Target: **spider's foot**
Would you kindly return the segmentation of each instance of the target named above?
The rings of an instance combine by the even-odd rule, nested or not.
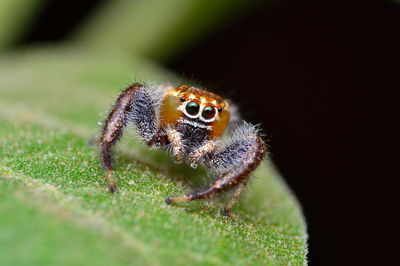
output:
[[[168,204],[168,205],[180,202],[184,202],[189,201],[192,199],[189,197],[181,197],[175,198],[170,196],[165,199],[166,204]]]
[[[109,171],[106,171],[106,180],[108,185],[108,189],[110,193],[114,194],[117,190],[117,185],[114,178],[113,173],[111,170],[107,170]]]
[[[169,205],[173,203],[173,198],[170,196],[165,199],[165,203]]]
[[[113,194],[117,191],[117,187],[116,183],[110,183],[112,184],[108,184],[108,191]]]
[[[226,208],[222,209],[221,211],[224,216],[232,217],[235,215],[228,209],[224,209]]]

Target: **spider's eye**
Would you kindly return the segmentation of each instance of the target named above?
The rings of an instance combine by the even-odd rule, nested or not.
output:
[[[207,106],[203,109],[202,116],[203,118],[207,120],[212,119],[215,115],[216,112],[214,107],[208,106]]]
[[[184,101],[186,100],[184,96],[180,98],[181,103],[182,102],[186,102]]]
[[[191,101],[186,104],[186,112],[190,115],[197,115],[199,111],[200,107],[198,103],[196,102]]]

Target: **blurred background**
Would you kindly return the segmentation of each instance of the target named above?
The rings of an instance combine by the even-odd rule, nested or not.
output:
[[[16,37],[0,40],[3,51],[17,51],[36,46],[78,41],[90,45],[95,42],[106,52],[116,46],[144,56],[179,74],[185,79],[220,92],[237,102],[245,119],[253,123],[262,123],[270,146],[271,158],[302,204],[309,230],[309,260],[311,265],[383,265],[393,263],[391,256],[395,251],[393,229],[397,224],[390,213],[395,212],[395,193],[390,193],[389,184],[395,177],[394,156],[395,151],[389,138],[394,135],[388,126],[394,123],[394,98],[395,80],[383,79],[384,74],[394,74],[394,69],[398,70],[400,7],[396,2],[364,1],[249,1],[245,3],[238,1],[197,1],[195,6],[176,1],[153,1],[155,9],[147,9],[139,4],[131,10],[122,10],[104,0],[68,1],[32,0],[30,6],[20,8],[27,25]],[[117,21],[101,21],[104,12],[120,12],[122,18]],[[146,36],[146,29],[158,30],[158,37]],[[19,27],[21,21],[14,20],[15,29]],[[173,22],[163,25],[164,18]],[[9,1],[0,0],[6,6]],[[174,22],[174,16],[181,18]]]

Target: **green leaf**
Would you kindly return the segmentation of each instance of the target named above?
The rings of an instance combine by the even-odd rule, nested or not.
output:
[[[257,170],[250,183],[250,188],[234,210],[235,218],[225,217],[220,214],[219,204],[224,200],[193,202],[177,206],[168,206],[163,202],[166,197],[172,195],[182,195],[191,187],[206,183],[204,171],[173,164],[170,158],[160,151],[150,151],[127,134],[117,153],[117,176],[120,192],[111,196],[106,189],[97,149],[87,144],[98,134],[99,125],[119,91],[133,80],[151,82],[170,81],[179,83],[180,79],[168,72],[140,58],[129,60],[122,54],[100,56],[93,51],[59,48],[34,50],[28,53],[9,55],[0,59],[0,211],[0,265],[20,264],[57,265],[99,265],[144,264],[148,265],[203,264],[229,265],[234,264],[291,264],[300,265],[306,263],[306,230],[299,204],[272,165],[267,161]]]
[[[12,44],[19,38],[21,37],[28,25],[28,24],[34,16],[35,12],[40,5],[42,1],[40,0],[1,0],[0,3],[0,50],[7,48]]]
[[[138,1],[114,0],[108,2],[94,14],[76,35],[74,39],[92,48],[100,48],[104,50],[115,49],[121,49],[134,54],[140,54],[155,59],[164,59],[178,53],[184,47],[196,41],[199,37],[216,30],[235,18],[244,14],[249,10],[262,3],[256,0],[243,1],[237,0],[154,0]]]

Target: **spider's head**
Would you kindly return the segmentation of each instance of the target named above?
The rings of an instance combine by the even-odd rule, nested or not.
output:
[[[211,134],[216,137],[222,135],[229,122],[229,105],[221,96],[207,91],[183,85],[169,91],[164,98],[162,111],[161,112],[163,123],[170,123],[175,124],[181,121],[186,120],[206,126],[211,126]]]

